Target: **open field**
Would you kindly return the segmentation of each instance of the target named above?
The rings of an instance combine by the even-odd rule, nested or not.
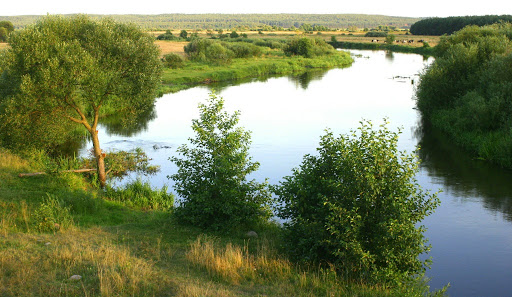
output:
[[[364,37],[365,32],[355,33],[350,33],[339,31],[322,32],[322,34],[304,34],[290,31],[274,32],[266,32],[263,34],[253,31],[241,31],[237,34],[247,34],[247,37],[252,39],[263,38],[267,39],[271,38],[282,39],[286,39],[301,36],[307,36],[313,38],[321,38],[329,42],[334,35],[338,41],[360,43],[371,43],[375,40],[382,44],[385,42],[385,38],[381,37]],[[416,47],[422,47],[423,43],[418,41],[423,40],[427,42],[431,47],[435,46],[439,43],[440,37],[438,36],[423,36],[407,35],[402,31],[391,33],[391,34],[395,35],[395,40],[399,41],[394,44],[405,45]],[[172,52],[185,55],[183,48],[188,42],[180,41],[156,41],[162,51],[162,55]],[[209,37],[204,29],[201,31],[188,31],[188,33],[197,33],[199,37],[205,38]],[[164,31],[154,31],[150,33],[155,36],[165,33]],[[179,36],[180,30],[173,30],[171,31],[175,36]],[[402,41],[408,41],[412,40],[412,43]],[[224,32],[224,34],[229,33],[231,32]]]

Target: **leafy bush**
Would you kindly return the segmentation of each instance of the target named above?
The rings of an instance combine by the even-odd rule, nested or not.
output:
[[[269,207],[271,197],[266,185],[252,180],[247,182],[247,176],[258,169],[259,163],[252,162],[248,152],[250,143],[250,133],[237,126],[238,120],[238,111],[231,115],[223,111],[224,102],[222,98],[218,98],[215,94],[211,94],[207,104],[199,104],[200,118],[193,120],[192,128],[196,134],[195,138],[190,138],[191,146],[181,145],[177,151],[183,158],[173,157],[169,159],[178,166],[178,172],[168,177],[176,181],[175,190],[183,199],[175,212],[180,221],[200,227],[204,229],[225,230],[254,225],[267,220],[271,214]]]
[[[174,202],[174,195],[167,192],[167,187],[165,186],[158,190],[154,190],[148,182],[143,182],[138,179],[135,181],[128,184],[121,188],[114,188],[108,187],[105,191],[105,197],[110,200],[121,202],[129,206],[136,207],[143,209],[162,210],[169,210],[173,208]]]
[[[189,57],[189,59],[196,61],[217,64],[225,64],[230,62],[234,55],[232,51],[226,48],[218,41],[213,40],[209,39],[205,39],[195,38],[190,43],[185,46],[185,52]]]
[[[156,37],[157,40],[181,40],[181,38],[180,37],[174,36],[170,30],[167,30],[165,33],[161,34]]]
[[[485,27],[469,26],[448,37],[444,37],[435,49],[438,55],[435,62],[421,75],[417,91],[417,105],[424,118],[438,128],[449,134],[455,142],[471,151],[479,157],[487,159],[505,167],[512,167],[512,152],[509,134],[512,128],[512,119],[510,115],[512,111],[512,54],[512,24],[500,24]]]
[[[372,31],[368,32],[363,36],[368,37],[387,37],[388,33],[386,32],[375,31]]]
[[[224,46],[233,52],[235,58],[244,58],[257,57],[261,55],[262,53],[261,47],[258,46],[253,44],[238,42],[240,43],[224,43]]]
[[[285,54],[289,56],[296,55],[302,56],[308,58],[330,54],[335,51],[333,47],[321,39],[312,39],[305,37],[302,38],[294,39],[288,42],[288,44],[284,46],[283,50]]]
[[[163,62],[165,66],[170,68],[175,69],[183,67],[184,63],[184,61],[183,57],[178,54],[174,53],[170,53],[163,56]]]
[[[430,250],[423,235],[425,228],[416,226],[435,209],[439,202],[436,196],[422,191],[414,178],[419,168],[415,153],[407,154],[397,150],[398,133],[389,131],[385,124],[377,131],[373,130],[371,123],[363,121],[357,131],[335,138],[331,132],[327,132],[321,139],[317,155],[306,155],[301,166],[274,188],[282,205],[279,211],[279,217],[288,220],[285,224],[286,238],[286,248],[295,260],[321,264],[330,263],[337,269],[355,278],[367,281],[390,282],[400,282],[422,273],[428,265],[429,260],[421,261],[418,256]]]

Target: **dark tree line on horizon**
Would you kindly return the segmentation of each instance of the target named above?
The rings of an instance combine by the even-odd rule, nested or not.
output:
[[[440,18],[430,18],[421,20],[411,25],[410,32],[415,35],[434,35],[438,36],[446,34],[449,35],[469,25],[483,26],[501,22],[512,22],[512,15],[487,15],[485,16],[463,16]]]

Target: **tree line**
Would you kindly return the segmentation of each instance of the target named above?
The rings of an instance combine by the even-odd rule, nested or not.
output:
[[[421,77],[417,92],[417,105],[422,114],[424,120],[445,133],[459,145],[470,151],[476,156],[508,168],[512,168],[512,100],[512,53],[512,24],[496,24],[482,27],[474,26],[468,26],[452,35],[441,39],[440,43],[436,47],[437,56],[435,61]]]
[[[188,29],[261,29],[266,31],[277,30],[280,28],[299,28],[303,25],[314,27],[324,27],[332,29],[341,29],[353,27],[364,28],[372,28],[380,25],[393,26],[401,28],[406,28],[421,19],[417,18],[388,16],[378,15],[349,14],[164,14],[160,15],[114,15],[108,16],[119,22],[138,24],[142,29],[147,30]],[[42,16],[6,16],[0,18],[0,20],[7,20],[12,22],[16,28],[21,28],[36,22]],[[99,19],[105,17],[101,15],[88,15],[94,19]],[[73,17],[73,15],[67,15],[64,17]]]
[[[501,22],[512,22],[512,15],[487,15],[485,16],[463,16],[440,18],[430,18],[421,20],[411,25],[410,32],[415,35],[431,35],[440,36],[445,34],[449,35],[469,25],[483,26]]]

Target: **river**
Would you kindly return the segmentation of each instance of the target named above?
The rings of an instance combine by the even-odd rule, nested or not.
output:
[[[512,296],[512,173],[470,158],[435,131],[428,131],[422,127],[419,115],[415,109],[414,86],[422,69],[433,60],[414,54],[387,53],[383,51],[353,51],[355,62],[351,67],[288,77],[271,78],[219,85],[202,86],[166,95],[156,101],[154,112],[133,130],[120,130],[113,126],[101,126],[99,136],[103,150],[143,148],[156,164],[162,166],[159,174],[147,178],[156,188],[167,184],[172,190],[172,182],[166,178],[177,169],[167,158],[175,154],[178,146],[187,143],[192,136],[191,120],[199,116],[197,105],[205,100],[213,89],[225,99],[227,111],[241,110],[240,125],[252,132],[251,156],[260,163],[260,169],[252,176],[261,181],[268,177],[270,183],[276,184],[300,164],[304,155],[314,153],[321,136],[328,127],[336,134],[345,133],[358,127],[361,119],[370,120],[377,126],[387,117],[392,130],[402,128],[399,144],[401,150],[413,151],[420,143],[421,166],[417,178],[422,188],[435,192],[440,190],[441,204],[433,215],[426,218],[423,223],[428,229],[425,234],[432,246],[429,255],[434,261],[427,273],[432,288],[440,288],[450,282],[449,296]]]

